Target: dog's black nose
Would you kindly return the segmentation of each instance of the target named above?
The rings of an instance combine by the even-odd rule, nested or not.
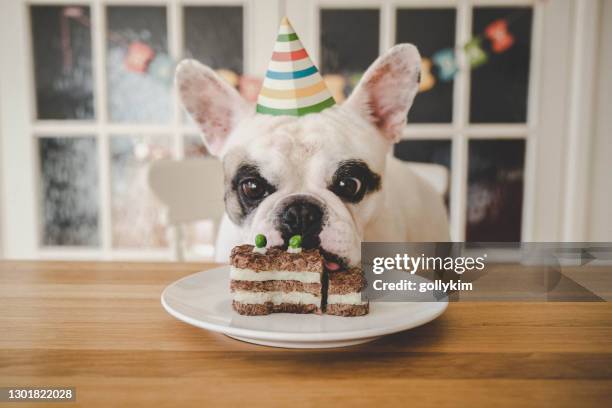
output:
[[[302,235],[302,247],[307,249],[310,248],[318,247],[320,242],[319,237],[322,228],[323,216],[323,210],[317,204],[304,200],[296,200],[287,205],[282,211],[280,215],[279,229],[286,245],[291,237],[295,235]]]

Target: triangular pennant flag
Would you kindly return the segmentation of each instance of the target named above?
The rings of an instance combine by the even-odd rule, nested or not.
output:
[[[481,39],[476,37],[468,42],[464,47],[467,58],[471,68],[475,68],[487,62],[488,57],[484,50],[480,47]]]
[[[335,101],[340,103],[344,101],[345,97],[345,93],[346,80],[343,75],[335,74],[326,74],[323,78]]]
[[[434,63],[438,66],[438,75],[441,81],[449,81],[453,79],[458,70],[458,67],[455,56],[455,52],[452,48],[448,48],[439,51],[432,55],[432,59]]]
[[[130,44],[124,61],[124,65],[126,69],[133,72],[142,73],[146,72],[151,61],[155,56],[154,50],[148,45],[142,42],[137,41]]]
[[[434,87],[436,82],[435,77],[431,74],[432,63],[429,58],[422,58],[421,65],[421,76],[419,86],[419,92],[424,92],[429,90]]]
[[[174,62],[171,57],[165,54],[157,54],[150,64],[148,68],[148,72],[155,78],[164,83],[169,85],[172,84],[172,80],[174,75],[175,70],[175,66]]]
[[[245,75],[240,77],[238,86],[240,94],[248,101],[252,103],[256,102],[262,85],[262,78],[257,77]]]
[[[230,85],[235,88],[236,87],[237,87],[239,82],[239,78],[238,74],[231,70],[227,69],[217,69],[215,72],[224,80]]]
[[[286,16],[282,21],[279,30],[272,57],[257,102],[257,112],[262,114],[279,115],[301,116],[311,113],[316,113],[334,105],[335,101],[322,78],[318,70],[311,60]]]
[[[505,19],[499,19],[489,24],[485,30],[485,36],[491,40],[491,49],[496,53],[500,53],[505,51],[509,48],[514,44],[514,37],[508,31],[508,25]]]

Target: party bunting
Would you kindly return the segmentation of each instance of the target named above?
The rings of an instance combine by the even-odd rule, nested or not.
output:
[[[433,88],[436,82],[435,77],[431,74],[432,62],[429,58],[423,58],[421,62],[421,74],[419,88],[419,92],[424,92],[429,90]]]
[[[226,69],[217,69],[215,72],[224,80],[233,87],[237,87],[239,83],[239,78],[238,74],[233,71]]]
[[[514,38],[508,31],[508,26],[507,22],[503,19],[499,19],[489,24],[485,30],[485,35],[491,42],[491,49],[496,53],[501,53],[505,51],[511,47],[514,43]]]
[[[124,63],[126,69],[133,72],[142,73],[146,72],[150,63],[156,54],[150,46],[142,42],[133,42],[129,45],[127,54]]]
[[[175,66],[174,62],[172,58],[165,54],[158,54],[152,61],[149,66],[148,71],[157,79],[162,82],[167,84],[171,84],[174,76]]]
[[[475,37],[470,40],[465,46],[464,48],[469,64],[471,68],[475,68],[482,65],[487,62],[488,58],[487,54],[481,47],[481,38]]]
[[[330,74],[323,76],[323,78],[335,101],[339,103],[344,101],[345,97],[345,89],[346,81],[344,75],[334,74]]]
[[[258,113],[276,115],[302,116],[311,113],[316,113],[334,105],[335,101],[316,67],[311,60],[286,16],[280,25],[273,53],[258,99],[256,109]]]
[[[257,102],[257,112],[269,114],[301,116],[308,113],[319,112],[343,100],[354,88],[360,80],[362,73],[354,73],[347,75],[327,74],[323,80],[318,70],[309,57],[297,34],[286,17],[282,19],[272,57],[264,79],[248,76],[241,76],[230,70],[221,69],[216,72],[240,92],[248,101]],[[167,84],[171,84],[175,63],[168,55],[163,54],[157,55],[151,46],[141,41],[133,41],[113,32],[108,32],[109,41],[126,44],[128,48],[124,61],[125,70],[149,75]],[[462,47],[470,68],[475,68],[488,62],[489,57],[482,47],[482,40],[489,40],[492,53],[503,53],[514,45],[515,38],[508,28],[516,18],[514,14],[504,18],[498,19],[488,24],[483,33],[474,37]],[[429,58],[422,58],[421,81],[418,91],[425,92],[433,88],[438,80],[443,82],[452,81],[459,70],[455,49],[447,48],[436,52]],[[81,7],[69,6],[63,9],[62,18],[71,20],[90,28],[91,23]],[[72,51],[70,41],[70,25],[63,21],[66,35],[62,40],[62,50],[64,54],[65,66],[70,66]]]
[[[256,102],[262,85],[262,79],[258,77],[246,76],[240,76],[239,81],[238,88],[240,93],[247,101],[252,102]]]
[[[456,61],[454,49],[447,48],[439,51],[435,53],[432,57],[433,62],[438,66],[438,75],[440,80],[446,82],[452,80],[456,74],[458,72],[459,68]]]
[[[363,75],[363,73],[354,73],[350,75],[348,79],[348,85],[353,88],[357,86]]]

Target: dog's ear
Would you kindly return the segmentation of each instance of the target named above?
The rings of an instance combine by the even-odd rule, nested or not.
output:
[[[249,111],[249,105],[238,93],[235,89],[222,79],[210,68],[194,60],[184,60],[177,66],[175,79],[183,105],[197,124],[203,133],[205,144],[210,153],[214,155],[219,155],[228,136],[239,121]]]
[[[406,122],[407,114],[412,104],[419,87],[420,75],[420,56],[416,47],[411,44],[401,44],[393,47],[383,55],[378,58],[368,69],[351,95],[344,105],[358,113],[367,117],[380,131],[383,136],[391,142],[398,142]]]

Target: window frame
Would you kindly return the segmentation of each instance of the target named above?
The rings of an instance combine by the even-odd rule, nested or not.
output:
[[[185,137],[198,135],[197,127],[183,121],[183,111],[175,88],[170,91],[171,119],[167,124],[113,123],[109,119],[107,92],[106,57],[107,7],[120,6],[163,6],[166,10],[168,53],[175,61],[181,59],[184,52],[183,6],[223,6],[234,5],[243,7],[243,72],[249,75],[252,71],[253,42],[251,36],[253,0],[75,0],[18,0],[23,12],[26,65],[29,69],[27,80],[28,110],[29,161],[32,165],[30,177],[32,185],[28,195],[32,206],[29,210],[34,236],[29,238],[28,257],[47,259],[104,259],[169,260],[172,256],[172,241],[175,237],[169,237],[169,245],[165,248],[122,248],[113,246],[112,237],[111,155],[110,144],[113,137],[135,135],[168,137],[173,159],[184,158]],[[59,120],[37,119],[36,102],[36,89],[33,65],[33,49],[31,41],[30,7],[40,5],[64,6],[75,5],[90,7],[92,59],[94,87],[93,93],[95,116],[94,120]],[[42,224],[40,208],[40,173],[38,151],[40,137],[76,137],[89,136],[96,140],[98,157],[99,197],[99,247],[61,246],[46,246],[42,244]]]
[[[470,80],[471,71],[468,66],[463,53],[457,53],[457,61],[460,68],[454,79],[453,88],[453,108],[452,121],[447,124],[408,124],[404,130],[402,140],[427,140],[438,139],[451,141],[451,164],[449,184],[450,192],[449,196],[451,237],[452,241],[464,241],[466,233],[468,162],[468,144],[471,139],[522,139],[526,140],[524,179],[523,211],[522,215],[521,236],[523,241],[530,241],[534,239],[532,227],[534,217],[533,206],[528,205],[533,202],[535,172],[533,149],[537,132],[536,125],[538,102],[537,97],[541,59],[542,2],[535,0],[398,0],[355,1],[348,3],[337,0],[316,0],[313,4],[316,23],[313,28],[311,41],[315,44],[313,54],[320,58],[319,41],[320,9],[329,9],[380,8],[380,53],[396,44],[396,9],[443,8],[456,8],[455,45],[458,50],[471,39],[472,17],[473,8],[481,6],[513,7],[528,6],[533,8],[528,94],[528,110],[526,123],[469,124]]]
[[[594,16],[576,16],[573,6],[564,3],[527,0],[360,0],[349,2],[338,0],[273,0],[265,2],[249,0],[7,0],[0,3],[0,34],[15,40],[2,42],[0,51],[11,63],[0,66],[0,146],[1,230],[0,242],[5,256],[12,258],[42,259],[171,260],[171,246],[163,250],[113,248],[111,243],[109,134],[171,134],[175,158],[183,156],[185,136],[197,134],[197,130],[179,120],[181,110],[175,91],[172,92],[173,122],[166,125],[109,124],[106,110],[105,37],[105,6],[110,5],[167,5],[169,52],[176,59],[182,50],[182,6],[242,4],[244,8],[244,73],[260,76],[265,72],[277,27],[276,22],[287,13],[316,64],[319,60],[319,8],[380,8],[380,51],[393,46],[395,34],[395,9],[417,7],[453,7],[457,9],[456,44],[464,44],[470,36],[471,9],[477,6],[533,6],[532,39],[528,96],[529,104],[526,124],[489,124],[469,125],[469,70],[460,72],[454,82],[453,121],[449,124],[408,124],[403,137],[411,139],[450,139],[452,143],[451,160],[451,232],[453,240],[460,241],[465,235],[467,188],[467,144],[470,139],[520,138],[526,140],[522,235],[523,241],[561,239],[564,220],[563,200],[572,185],[558,180],[566,171],[562,162],[566,154],[563,144],[567,138],[564,121],[558,117],[576,106],[568,107],[564,97],[579,78],[570,77],[572,52],[582,44],[574,41],[577,36],[570,28],[575,20]],[[30,36],[29,5],[89,5],[92,19],[92,56],[94,60],[94,103],[97,118],[93,121],[35,120],[34,78]],[[100,248],[41,247],[37,136],[77,136],[94,134],[97,141],[100,190]],[[560,50],[558,44],[574,44]],[[260,20],[272,23],[255,26]],[[595,46],[587,50],[593,55]],[[460,54],[459,63],[465,64]]]

